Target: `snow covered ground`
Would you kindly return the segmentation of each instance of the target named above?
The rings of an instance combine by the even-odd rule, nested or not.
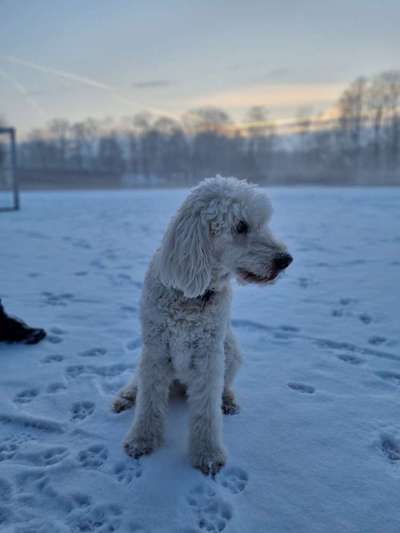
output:
[[[187,407],[182,400],[171,401],[166,446],[138,462],[125,456],[120,445],[132,419],[132,411],[115,416],[110,409],[113,394],[126,382],[137,361],[141,343],[138,322],[138,303],[145,269],[169,219],[186,193],[182,191],[24,193],[22,212],[0,214],[0,292],[7,309],[29,322],[48,328],[49,338],[37,347],[0,346],[0,532],[43,533],[69,532],[186,533],[223,531],[227,533],[398,533],[400,529],[400,339],[399,335],[400,257],[400,189],[271,189],[274,208],[273,229],[289,246],[295,260],[285,276],[274,287],[236,287],[232,320],[243,349],[244,363],[235,386],[241,406],[241,415],[224,418],[225,443],[230,455],[226,468],[213,480],[190,468],[187,453]]]

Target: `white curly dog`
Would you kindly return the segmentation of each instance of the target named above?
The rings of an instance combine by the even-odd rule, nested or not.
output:
[[[161,245],[154,255],[145,278],[141,304],[143,347],[139,368],[131,383],[120,392],[113,405],[114,411],[120,412],[136,404],[134,420],[124,444],[127,453],[135,458],[150,453],[162,444],[168,398],[171,385],[181,385],[187,394],[190,412],[190,455],[192,464],[206,474],[215,474],[227,461],[222,439],[222,413],[235,415],[238,409],[232,389],[232,384],[241,361],[240,351],[230,326],[231,282],[232,275],[242,281],[264,284],[272,282],[292,261],[284,245],[273,236],[267,226],[271,213],[269,201],[261,190],[243,180],[219,177],[204,180],[193,189],[169,224]]]

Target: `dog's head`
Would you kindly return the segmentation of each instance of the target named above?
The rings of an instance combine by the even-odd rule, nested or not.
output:
[[[274,237],[268,227],[272,211],[269,201],[265,195],[259,188],[244,181],[233,178],[223,178],[218,176],[203,181],[193,189],[170,223],[158,254],[159,273],[162,283],[180,290],[189,298],[200,296],[214,284],[217,279],[233,273],[240,281],[265,284],[273,281],[293,261],[285,246]]]

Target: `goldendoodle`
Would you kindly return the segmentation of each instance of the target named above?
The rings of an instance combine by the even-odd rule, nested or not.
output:
[[[262,190],[242,180],[217,176],[203,181],[192,190],[170,223],[160,246],[154,255],[145,278],[141,304],[143,347],[138,371],[131,383],[120,392],[113,405],[114,411],[119,412],[136,404],[133,424],[125,440],[125,449],[130,456],[137,457],[151,452],[162,444],[168,398],[171,385],[181,385],[187,393],[190,411],[190,455],[192,464],[206,474],[215,474],[227,461],[222,439],[222,413],[235,414],[239,409],[231,386],[241,361],[241,355],[230,325],[231,278],[235,277],[242,282],[271,283],[293,261],[285,246],[274,237],[268,227],[271,211],[270,203]]]

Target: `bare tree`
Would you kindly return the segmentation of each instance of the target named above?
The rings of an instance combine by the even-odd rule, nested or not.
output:
[[[366,115],[365,107],[367,83],[365,78],[361,77],[356,79],[342,95],[338,103],[338,108],[339,116],[338,120],[339,130],[339,140],[340,140],[344,166],[344,170],[351,173],[353,175],[358,176],[360,172],[362,137]]]
[[[116,132],[110,132],[110,133],[100,138],[98,148],[97,159],[98,169],[101,170],[116,174],[121,174],[125,168],[125,163],[123,155],[123,151],[118,136]]]
[[[267,180],[272,171],[272,153],[275,147],[276,137],[276,129],[274,124],[269,117],[268,110],[263,106],[255,106],[250,108],[247,114],[247,119],[248,125],[247,129],[248,135],[248,163],[252,171],[253,176],[257,179],[262,179]]]
[[[69,166],[80,171],[87,171],[94,168],[94,164],[95,148],[97,136],[97,129],[96,122],[90,118],[85,121],[76,123],[70,127],[71,134],[69,156]]]
[[[1,137],[0,140],[0,170],[3,165],[6,158],[6,149],[3,143]],[[4,118],[1,115],[0,117],[0,128],[6,126],[6,122]]]

